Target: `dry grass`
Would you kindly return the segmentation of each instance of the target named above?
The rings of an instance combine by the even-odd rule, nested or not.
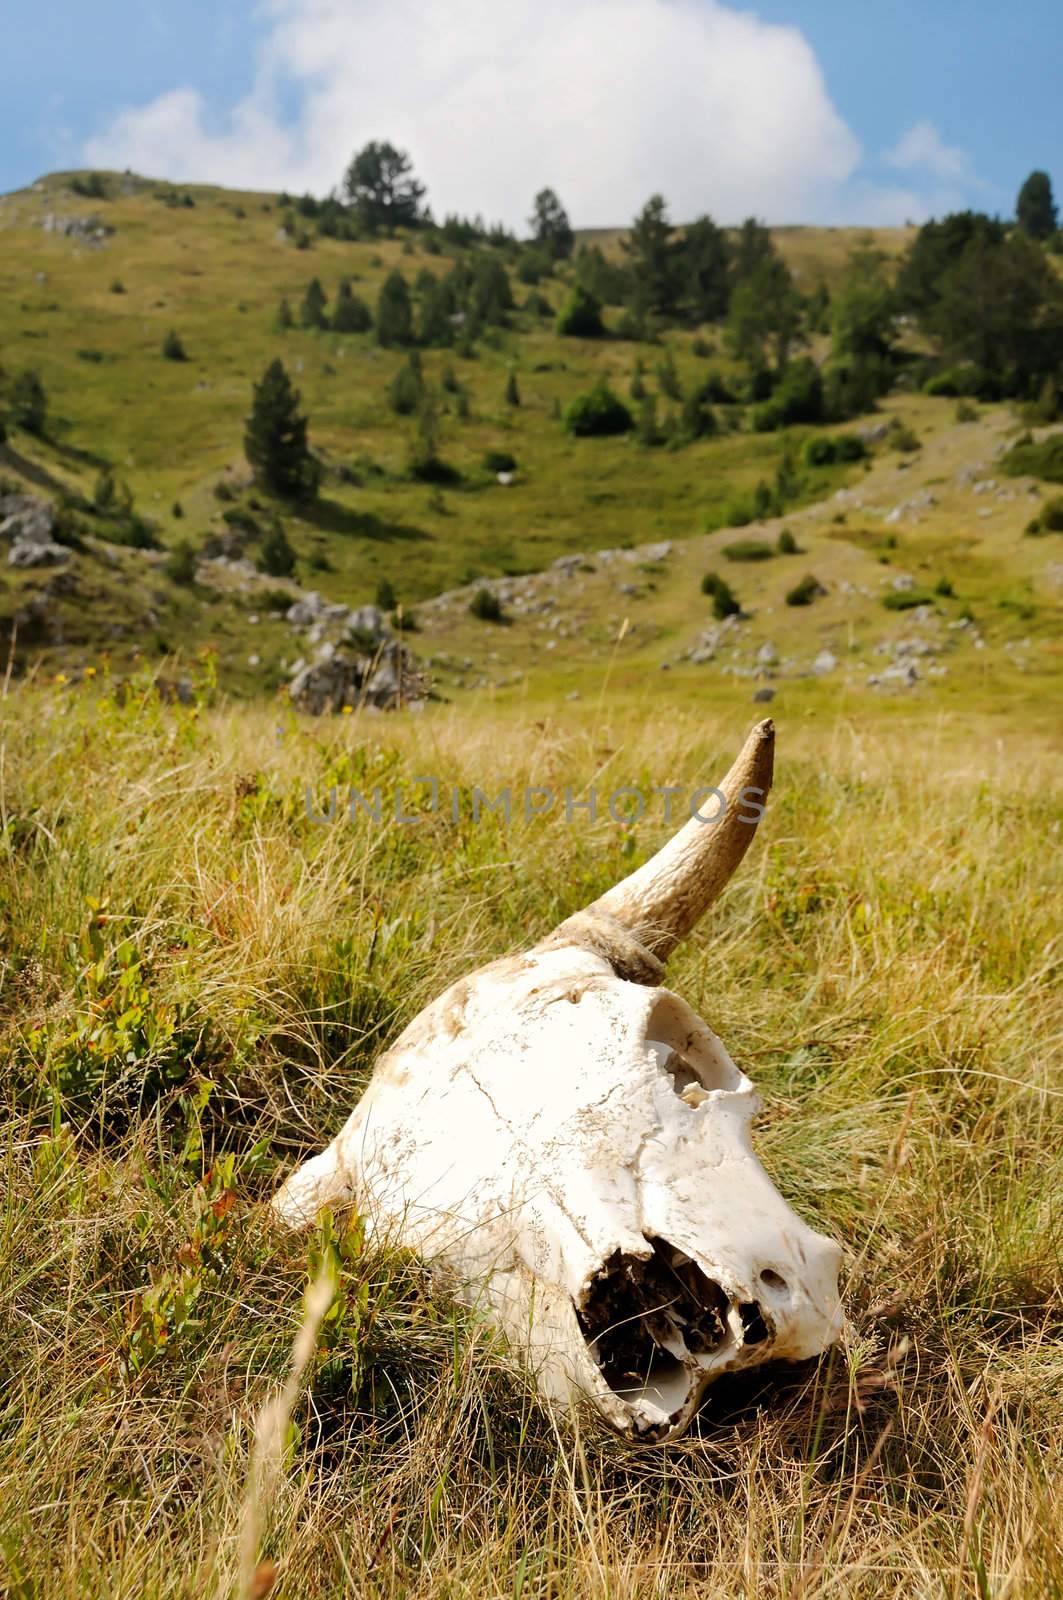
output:
[[[781,731],[782,767],[762,836],[714,919],[674,962],[671,980],[719,1031],[764,1092],[758,1145],[781,1187],[807,1218],[846,1242],[850,1340],[823,1365],[718,1393],[690,1440],[667,1450],[629,1451],[584,1418],[551,1417],[483,1324],[437,1297],[417,1262],[365,1250],[356,1219],[325,1220],[310,1241],[272,1236],[260,1205],[297,1156],[319,1146],[349,1109],[381,1044],[458,971],[537,935],[652,849],[664,832],[659,816],[629,843],[615,824],[426,820],[419,828],[308,821],[303,787],[391,785],[427,770],[449,783],[689,783],[719,771],[739,727],[678,712],[667,730],[648,699],[535,723],[517,713],[303,723],[262,710],[188,712],[143,699],[32,688],[8,695],[0,754],[0,1024],[8,1066],[0,1245],[0,1582],[11,1595],[185,1596],[233,1592],[257,1418],[289,1374],[306,1284],[328,1271],[338,1284],[283,1437],[276,1493],[259,1495],[261,1566],[245,1553],[245,1593],[398,1596],[1020,1596],[1063,1591],[1063,1325],[1059,1197],[1063,1189],[1063,1076],[1059,1071],[1059,812],[1050,751],[1016,729],[989,754],[974,721],[866,727],[829,719]]]

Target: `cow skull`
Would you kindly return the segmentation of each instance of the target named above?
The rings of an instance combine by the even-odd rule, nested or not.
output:
[[[361,1103],[328,1148],[292,1174],[273,1202],[284,1222],[305,1226],[323,1206],[355,1202],[376,1232],[448,1267],[465,1298],[483,1305],[530,1361],[544,1395],[564,1401],[580,1391],[627,1437],[660,1442],[682,1434],[713,1378],[772,1359],[807,1359],[822,1352],[841,1331],[837,1245],[807,1228],[779,1195],[752,1150],[750,1129],[757,1096],[714,1033],[678,996],[659,986],[665,959],[721,891],[749,846],[771,780],[774,734],[771,721],[757,725],[722,785],[727,804],[712,827],[693,817],[655,857],[528,952],[499,960],[453,985],[414,1020],[379,1062]]]

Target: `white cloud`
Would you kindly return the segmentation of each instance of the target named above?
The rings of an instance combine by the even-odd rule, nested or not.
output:
[[[90,166],[130,167],[150,175],[322,194],[336,184],[351,153],[371,138],[387,138],[410,152],[436,215],[458,210],[521,227],[537,189],[548,183],[557,189],[578,226],[624,223],[654,190],[664,192],[677,220],[708,210],[725,223],[753,213],[773,221],[840,220],[874,194],[879,217],[910,206],[907,191],[853,189],[861,147],[831,102],[815,55],[798,29],[765,23],[716,0],[446,0],[266,0],[267,29],[251,95],[214,118],[195,89],[179,87],[146,105],[123,110],[82,152]]]
[[[905,171],[923,171],[940,180],[962,183],[971,179],[970,161],[962,148],[947,145],[933,122],[925,119],[916,123],[904,134],[895,147],[882,157],[886,166]]]

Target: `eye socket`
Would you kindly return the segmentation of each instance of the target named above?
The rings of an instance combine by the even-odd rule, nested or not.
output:
[[[781,1292],[787,1291],[788,1287],[785,1279],[773,1269],[767,1268],[760,1272],[760,1281],[767,1288]]]

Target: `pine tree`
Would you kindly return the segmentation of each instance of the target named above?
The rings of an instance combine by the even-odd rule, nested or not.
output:
[[[530,222],[532,236],[553,259],[564,259],[571,255],[574,246],[575,236],[565,209],[555,192],[549,188],[544,188],[535,197],[533,213]]]
[[[1053,235],[1058,225],[1058,216],[1049,175],[1045,171],[1036,170],[1030,174],[1023,184],[1018,196],[1016,212],[1018,223],[1021,229],[1035,239],[1045,241]]]
[[[287,331],[293,327],[294,321],[289,301],[286,297],[281,299],[277,312],[276,325],[278,331]]]
[[[361,298],[353,293],[349,279],[345,278],[340,282],[332,318],[332,327],[334,331],[342,333],[360,333],[368,331],[372,324],[372,316],[368,306]]]
[[[678,268],[682,284],[683,297],[688,306],[691,319],[696,323],[717,321],[726,315],[729,300],[731,252],[726,234],[709,216],[703,216],[688,227],[678,249]]]
[[[346,172],[344,186],[347,197],[361,226],[371,232],[382,228],[390,231],[399,225],[414,226],[421,220],[421,204],[426,190],[413,175],[410,157],[387,142],[372,141],[354,156]]]
[[[623,246],[629,257],[634,286],[634,303],[636,307],[657,315],[669,315],[674,311],[677,297],[677,261],[672,239],[674,229],[669,219],[666,202],[659,194],[653,196],[635,219]]]
[[[166,359],[177,362],[184,362],[188,360],[187,352],[180,336],[175,330],[171,329],[167,334],[162,344],[162,354]]]
[[[272,362],[254,389],[253,403],[245,435],[245,454],[257,480],[283,497],[312,499],[316,495],[319,481],[319,469],[309,450],[307,439],[307,418],[299,412],[300,395],[293,387],[282,363],[278,358]]]
[[[505,403],[510,406],[519,407],[521,403],[521,399],[516,374],[511,371],[508,375],[504,393]]]
[[[300,322],[303,327],[325,329],[328,325],[326,313],[327,298],[319,279],[315,276],[307,286],[300,310]]]
[[[13,381],[10,398],[11,418],[15,425],[27,432],[39,436],[44,433],[47,415],[47,395],[39,375],[35,370],[26,369]]]
[[[394,269],[380,289],[376,315],[377,339],[382,346],[411,344],[413,330],[411,301],[408,287],[401,273]]]
[[[287,578],[294,574],[296,562],[296,553],[287,536],[280,517],[274,517],[267,535],[263,541],[259,563],[260,570],[270,576],[278,578]]]

